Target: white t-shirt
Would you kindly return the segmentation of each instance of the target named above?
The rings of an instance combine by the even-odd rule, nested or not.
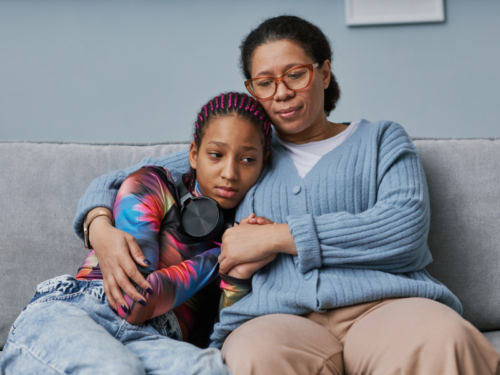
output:
[[[278,138],[278,140],[285,149],[292,160],[297,170],[300,177],[303,178],[314,166],[321,158],[321,157],[337,147],[350,137],[358,127],[360,120],[351,123],[344,131],[337,135],[328,139],[320,141],[301,144],[296,144],[283,141]]]

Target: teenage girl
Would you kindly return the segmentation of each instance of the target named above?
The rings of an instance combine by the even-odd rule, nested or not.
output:
[[[119,189],[113,212],[116,227],[134,237],[145,256],[140,272],[147,277],[148,287],[144,289],[137,286],[137,291],[143,296],[136,302],[125,294],[124,301],[112,312],[102,285],[102,275],[95,251],[90,251],[76,277],[64,275],[40,284],[33,299],[14,324],[3,353],[0,368],[2,373],[29,373],[43,369],[43,373],[65,373],[75,371],[93,373],[228,373],[227,367],[223,364],[218,350],[210,349],[202,350],[178,341],[185,341],[206,348],[209,334],[217,315],[217,304],[221,309],[233,304],[249,292],[249,278],[254,271],[275,257],[234,268],[217,283],[220,249],[219,245],[220,237],[199,241],[187,235],[181,225],[179,195],[171,174],[160,166],[147,165],[130,174]],[[271,136],[271,123],[259,103],[246,94],[226,93],[211,99],[199,112],[189,153],[190,172],[180,178],[193,197],[203,195],[216,201],[226,218],[235,217],[231,213],[259,177],[268,159]],[[97,213],[92,219],[114,220],[103,213]],[[91,225],[87,220],[87,231]]]

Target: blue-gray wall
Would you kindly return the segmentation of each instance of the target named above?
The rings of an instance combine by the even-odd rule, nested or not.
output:
[[[364,118],[371,120],[390,119],[401,123],[412,136],[467,137],[500,136],[500,0],[448,0],[446,4],[446,24],[431,24],[348,28],[344,24],[344,0],[313,0],[193,1],[27,0],[0,0],[0,139],[40,139],[86,141],[131,141],[146,142],[189,139],[197,109],[210,97],[225,90],[245,90],[237,64],[240,39],[264,18],[286,12],[305,17],[322,28],[333,42],[335,54],[334,69],[343,92],[339,108],[329,117],[333,121],[346,121]]]

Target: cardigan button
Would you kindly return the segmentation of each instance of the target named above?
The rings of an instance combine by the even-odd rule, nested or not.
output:
[[[293,194],[297,195],[298,194],[300,193],[301,189],[301,187],[299,186],[294,186],[292,189]]]

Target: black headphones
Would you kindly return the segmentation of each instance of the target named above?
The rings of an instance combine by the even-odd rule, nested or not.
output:
[[[176,185],[180,199],[180,211],[182,227],[188,235],[198,240],[203,241],[220,237],[226,229],[234,225],[234,218],[235,210],[222,210],[216,201],[211,198],[204,196],[194,197],[185,186],[184,181],[184,176],[182,176],[176,181]]]

